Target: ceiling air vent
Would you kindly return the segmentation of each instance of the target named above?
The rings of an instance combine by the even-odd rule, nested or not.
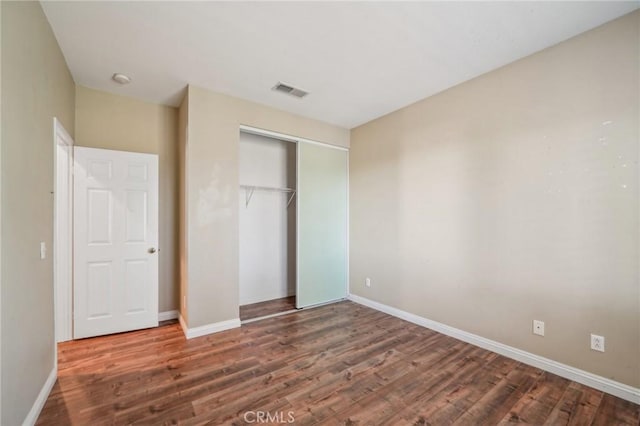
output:
[[[309,93],[306,91],[281,82],[279,82],[271,89],[279,92],[288,94],[295,97],[300,98],[304,97]]]

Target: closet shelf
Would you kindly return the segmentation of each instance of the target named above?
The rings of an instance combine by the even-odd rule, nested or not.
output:
[[[265,186],[247,185],[240,185],[241,188],[245,189],[245,207],[248,207],[250,201],[252,197],[255,190],[262,191],[276,192],[289,193],[291,194],[289,198],[287,203],[287,207],[289,206],[293,199],[296,194],[296,190],[291,188],[269,187]]]

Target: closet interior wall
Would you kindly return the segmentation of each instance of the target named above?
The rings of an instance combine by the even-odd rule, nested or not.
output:
[[[296,200],[295,193],[286,191],[287,188],[295,190],[296,180],[296,144],[272,138],[241,132],[239,146],[239,170],[240,190],[239,203],[239,245],[240,251],[239,262],[240,306],[296,295]]]

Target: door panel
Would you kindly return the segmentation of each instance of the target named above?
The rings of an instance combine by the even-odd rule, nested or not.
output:
[[[139,259],[135,260],[127,260],[125,264],[126,302],[126,313],[128,314],[142,312],[146,311],[147,299],[146,289],[148,285],[147,281],[148,271],[148,263],[146,259]]]
[[[113,306],[112,293],[113,283],[112,262],[89,262],[87,266],[88,270],[87,279],[86,301],[87,305],[87,318],[92,319],[112,317],[113,313]]]
[[[88,241],[89,245],[102,244],[112,244],[111,236],[112,212],[111,191],[100,189],[90,189],[87,191],[88,197],[87,213]]]
[[[345,298],[347,285],[347,187],[348,159],[346,151],[309,143],[298,142],[298,173],[297,204],[298,212],[297,307],[300,308]]]
[[[87,177],[89,179],[98,179],[105,183],[110,181],[112,178],[112,162],[107,160],[100,160],[93,158],[87,159],[88,163],[86,170],[88,170]],[[78,147],[76,149],[82,149],[84,148]]]
[[[129,164],[128,169],[127,180],[131,182],[147,182],[147,168],[146,164]]]
[[[156,251],[158,236],[158,164],[156,155],[135,153],[80,147],[75,147],[74,216],[74,339],[156,326],[158,322],[158,261]]]
[[[125,241],[130,243],[137,242],[142,242],[146,241],[147,218],[148,213],[147,196],[147,191],[126,191],[125,222],[126,222],[125,231]]]

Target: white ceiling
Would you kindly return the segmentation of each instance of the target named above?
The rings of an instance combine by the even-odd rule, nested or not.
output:
[[[43,2],[43,7],[77,84],[157,103],[179,105],[188,83],[349,128],[359,125],[576,35],[638,8],[639,2],[250,2],[82,2]],[[306,98],[298,99],[270,90],[279,80],[311,92]],[[119,86],[110,79],[114,72],[125,73],[133,79],[129,86]]]

